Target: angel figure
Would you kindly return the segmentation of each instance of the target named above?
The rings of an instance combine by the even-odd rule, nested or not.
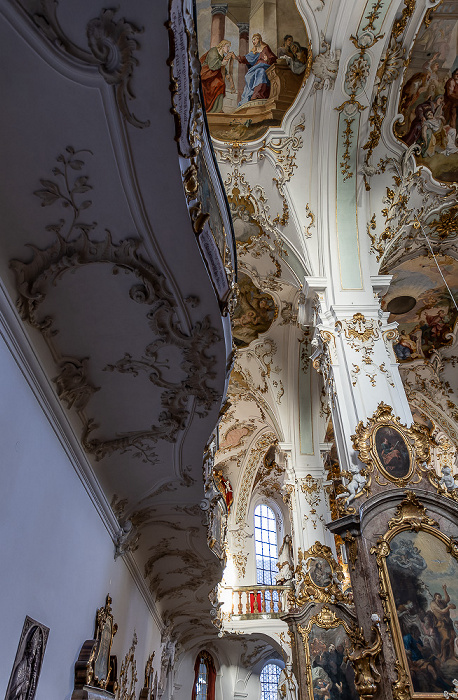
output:
[[[444,488],[448,491],[454,490],[456,487],[456,483],[454,477],[452,473],[451,467],[446,465],[441,468],[442,477],[439,482],[439,485]]]
[[[362,491],[367,483],[367,479],[357,465],[350,465],[349,470],[350,474],[352,477],[351,481],[346,485],[347,493],[341,493],[336,496],[337,499],[342,498],[346,498],[346,504],[349,505]]]

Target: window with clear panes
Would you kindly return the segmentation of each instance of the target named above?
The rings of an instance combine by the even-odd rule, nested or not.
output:
[[[261,700],[277,700],[278,695],[277,694],[278,682],[281,670],[276,664],[267,664],[262,670],[260,678],[261,688]]]
[[[272,509],[268,506],[264,504],[260,504],[255,509],[254,519],[255,521],[255,545],[256,559],[257,583],[265,585],[275,585],[277,572],[277,560],[278,556],[277,547],[277,524],[275,515]]]
[[[207,700],[208,674],[207,665],[201,660],[199,668],[198,676],[196,686],[196,700]]]

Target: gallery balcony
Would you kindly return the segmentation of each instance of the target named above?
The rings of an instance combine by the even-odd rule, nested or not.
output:
[[[230,615],[229,619],[234,620],[265,619],[273,619],[280,618],[288,610],[287,601],[287,597],[288,593],[291,589],[287,586],[274,586],[260,585],[258,586],[224,587],[225,598],[230,604]]]

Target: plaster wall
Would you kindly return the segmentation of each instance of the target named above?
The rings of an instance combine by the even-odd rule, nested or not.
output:
[[[138,681],[136,697],[142,684],[146,657],[155,650],[155,670],[159,663],[160,632],[122,558],[115,561],[113,541],[73,467],[61,443],[4,340],[0,336],[0,384],[2,388],[0,403],[1,464],[0,511],[1,549],[0,586],[0,618],[2,622],[0,637],[0,697],[5,695],[25,617],[29,616],[51,628],[35,700],[60,700],[69,698],[73,687],[73,668],[83,642],[93,636],[96,608],[103,606],[108,591],[113,599],[113,613],[119,628],[114,640],[113,651],[118,657],[118,672],[124,656],[131,644],[135,628],[138,638],[136,653]]]

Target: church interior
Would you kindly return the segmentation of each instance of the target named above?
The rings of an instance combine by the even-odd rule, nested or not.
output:
[[[0,694],[11,700],[421,700],[458,696],[458,2],[447,0],[132,0],[108,8],[94,0],[0,0],[0,28],[2,52],[0,282],[1,454],[0,518],[2,525]]]

